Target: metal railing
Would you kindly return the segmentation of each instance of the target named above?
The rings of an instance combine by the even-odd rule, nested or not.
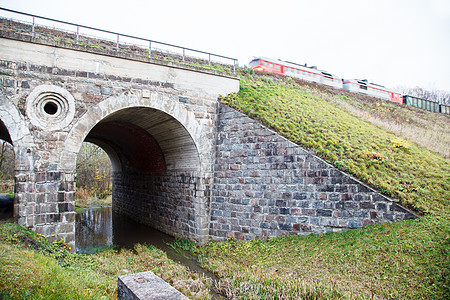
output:
[[[77,24],[44,17],[0,7],[0,11],[6,12],[21,16],[31,17],[31,22],[23,20],[12,20],[16,22],[26,24],[31,27],[29,32],[34,39],[39,28],[50,28],[38,23],[38,20],[44,20],[50,22],[50,24],[58,24],[73,27],[74,30],[66,30],[58,28],[53,25],[54,31],[62,32],[70,34],[75,38],[71,43],[86,45],[83,39],[104,41],[110,44],[114,43],[115,52],[125,52],[135,46],[133,49],[140,48],[144,54],[150,58],[155,57],[162,57],[153,54],[158,53],[167,53],[167,55],[163,56],[165,60],[172,60],[178,63],[190,65],[195,65],[206,66],[210,69],[217,69],[223,71],[229,68],[224,68],[224,66],[230,66],[230,72],[236,75],[236,69],[237,59],[207,52],[148,39],[120,33]],[[116,36],[114,41],[102,37],[89,35],[80,33],[80,30],[89,30],[98,33]],[[138,41],[142,44],[129,44],[125,43],[125,39]],[[173,52],[156,47],[166,47],[174,49],[179,52]],[[185,52],[189,52],[195,55],[203,55],[201,56],[188,56]],[[97,48],[102,47],[97,44],[89,43]],[[220,59],[226,62],[218,62],[217,59]],[[148,45],[143,47],[143,43]],[[2,16],[0,18],[8,19]],[[180,58],[180,61],[174,58]]]

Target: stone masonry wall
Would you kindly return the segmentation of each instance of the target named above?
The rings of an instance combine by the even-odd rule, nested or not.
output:
[[[202,186],[202,179],[194,172],[172,172],[160,173],[138,174],[121,173],[115,172],[113,180],[113,210],[129,216],[141,223],[149,225],[162,231],[170,235],[182,238],[188,238],[195,241],[203,242],[202,234],[199,230],[200,226],[199,222],[207,222],[208,217],[206,210],[207,205],[203,205],[200,210],[195,208],[201,205],[198,198],[203,198],[206,192]]]
[[[285,234],[298,234],[321,233],[361,227],[376,223],[414,218],[415,215],[367,186],[338,170],[304,149],[289,141],[244,115],[220,103],[218,121],[218,133],[213,193],[211,205],[210,234],[213,239],[235,238],[246,239],[273,237]]]

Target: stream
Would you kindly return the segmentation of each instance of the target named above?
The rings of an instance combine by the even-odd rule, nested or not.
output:
[[[139,223],[128,217],[122,215],[113,211],[111,207],[103,207],[99,208],[90,208],[76,214],[76,234],[75,238],[76,244],[76,251],[79,253],[91,253],[107,247],[113,246],[132,249],[136,243],[147,244],[152,245],[165,252],[169,258],[188,267],[192,271],[211,279],[215,282],[219,281],[217,276],[201,268],[195,258],[189,253],[179,253],[167,245],[175,240],[175,238],[150,227]],[[220,295],[212,292],[213,299],[226,299]]]

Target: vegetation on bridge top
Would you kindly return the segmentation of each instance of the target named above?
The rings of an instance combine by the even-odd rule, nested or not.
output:
[[[96,37],[85,34],[78,34],[74,31],[70,31],[48,26],[27,23],[0,17],[0,33],[16,38],[19,37],[25,37],[28,41],[32,36],[32,41],[37,42],[42,42],[78,50],[93,51],[100,54],[113,55],[126,58],[151,59],[167,62],[171,62],[201,69],[208,69],[231,74],[235,72],[235,66],[232,64],[237,61],[227,57],[225,60],[229,61],[233,60],[233,63],[226,63],[218,61],[222,56],[217,55],[158,42],[153,41],[153,45],[144,46],[142,38],[128,38],[128,43],[115,41],[109,39],[104,37]],[[102,30],[98,29],[93,33],[102,34]],[[56,20],[52,25],[61,26]],[[157,44],[161,48],[154,48]],[[75,26],[72,30],[76,30]],[[146,43],[150,42],[145,40]]]

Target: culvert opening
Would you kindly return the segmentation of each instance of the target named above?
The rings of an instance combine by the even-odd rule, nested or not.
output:
[[[46,114],[47,113],[49,115],[55,115],[58,111],[58,105],[55,103],[50,101],[46,103],[45,104],[43,108]]]

